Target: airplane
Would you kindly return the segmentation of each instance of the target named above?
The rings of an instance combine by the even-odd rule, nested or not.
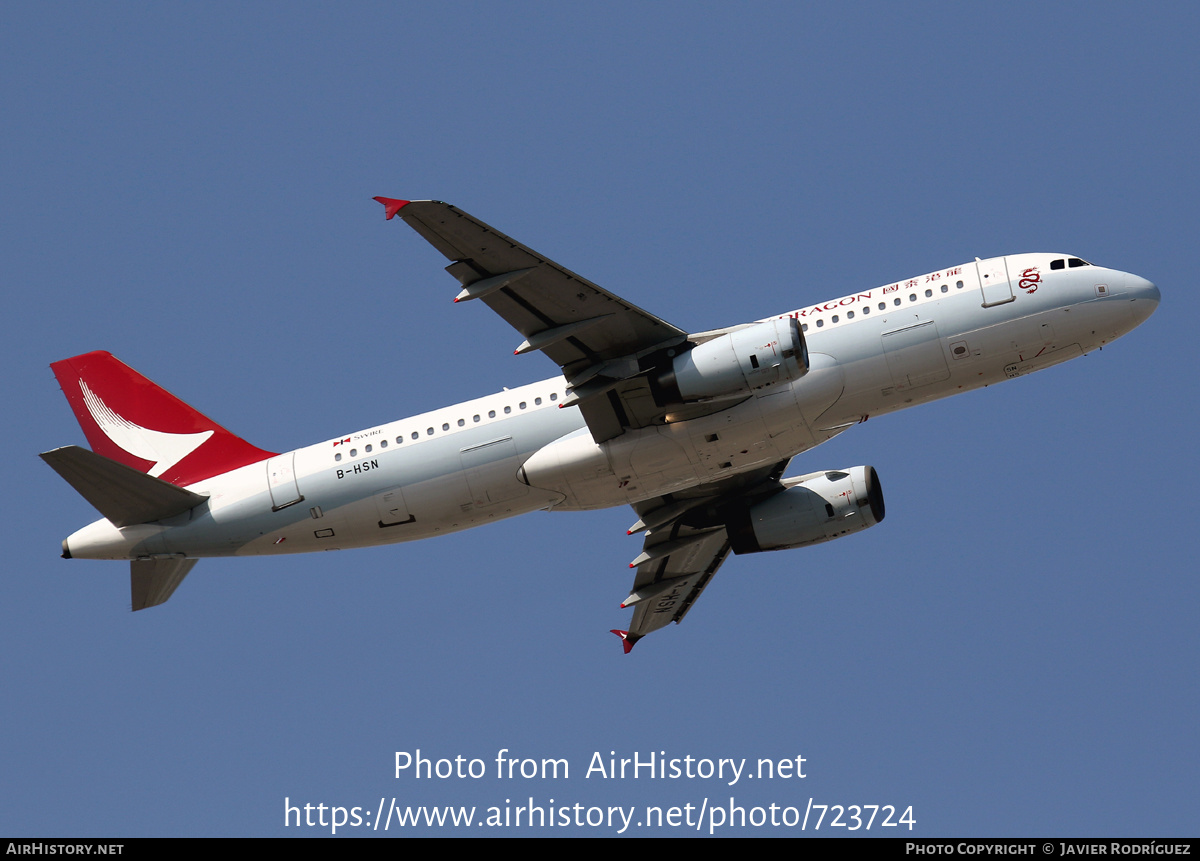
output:
[[[628,628],[615,629],[627,654],[643,636],[684,618],[729,555],[804,547],[864,530],[885,519],[881,482],[873,466],[828,469],[785,478],[790,460],[869,418],[1018,377],[1094,351],[1143,323],[1159,305],[1160,291],[1149,280],[1065,254],[1025,253],[972,261],[724,329],[689,333],[621,299],[447,203],[377,197],[388,220],[399,217],[444,255],[460,289],[454,302],[482,301],[521,334],[515,355],[540,351],[559,366],[562,375],[281,453],[254,447],[105,352],[97,350],[50,365],[92,448],[66,446],[40,456],[104,516],[62,541],[62,557],[130,560],[132,609],[144,609],[167,601],[200,557],[282,554],[381,545],[446,534],[536,510],[585,510],[630,505],[637,517],[627,534],[644,534],[632,587],[620,606],[633,609]]]

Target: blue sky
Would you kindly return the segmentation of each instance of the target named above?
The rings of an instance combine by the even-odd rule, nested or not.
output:
[[[415,805],[585,804],[889,804],[914,807],[915,835],[1194,835],[1197,757],[1196,492],[1193,257],[1198,216],[1196,11],[1192,4],[674,4],[219,4],[8,4],[0,14],[3,319],[6,544],[0,674],[0,833],[40,835],[278,835],[326,832],[284,827],[284,801],[375,809],[381,797]],[[541,355],[511,356],[519,337],[483,306],[451,304],[456,287],[435,251],[369,199],[374,195],[447,200],[651,312],[693,332],[742,322],[981,257],[1025,251],[1063,251],[1155,280],[1164,303],[1146,325],[1101,352],[1040,374],[871,422],[794,461],[793,473],[871,463],[881,474],[889,516],[877,529],[817,548],[731,559],[683,624],[653,636],[626,658],[607,630],[625,623],[631,511],[534,515],[430,542],[291,558],[202,561],[167,606],[131,615],[126,565],[58,559],[60,539],[96,516],[35,454],[84,440],[48,368],[49,362],[105,348],[258,446],[281,451],[553,374]],[[803,781],[603,780],[583,775],[594,753],[807,760]],[[503,747],[520,757],[568,759],[569,780],[396,780],[395,751],[492,760]]]

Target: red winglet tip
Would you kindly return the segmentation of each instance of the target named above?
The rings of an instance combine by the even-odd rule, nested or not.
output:
[[[622,603],[619,605],[621,610],[626,608],[626,604],[624,603]]]
[[[628,631],[612,629],[610,632],[621,638],[624,651],[627,655],[632,649],[636,641],[629,638]]]
[[[410,203],[410,201],[404,200],[393,199],[380,196],[373,197],[373,199],[385,206],[385,214],[386,220],[391,220],[402,208]]]

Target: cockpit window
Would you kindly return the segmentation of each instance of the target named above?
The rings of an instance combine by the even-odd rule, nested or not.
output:
[[[1082,267],[1092,265],[1089,263],[1079,258],[1069,258],[1068,263],[1071,268]]]
[[[1051,270],[1060,270],[1065,268],[1065,259],[1057,259],[1052,261],[1050,266]]]

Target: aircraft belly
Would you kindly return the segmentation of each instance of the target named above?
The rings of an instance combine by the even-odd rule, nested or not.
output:
[[[847,383],[845,352],[841,350],[835,353],[810,350],[810,371],[792,385],[800,413],[814,434],[812,441],[805,448],[817,444],[816,431],[829,425],[828,416],[839,405],[845,394]],[[826,338],[826,351],[839,346],[836,342]]]
[[[895,330],[884,332],[881,337],[883,353],[888,367],[892,385],[897,392],[903,392],[946,380],[950,375],[936,322],[929,318]]]
[[[469,491],[470,504],[477,508],[495,505],[529,494],[529,487],[518,480],[516,474],[522,462],[515,443],[511,436],[506,436],[460,449],[460,461]]]
[[[523,473],[531,486],[561,492],[565,498],[555,508],[561,510],[588,510],[630,504],[775,463],[815,444],[792,395],[785,393],[778,397],[750,398],[726,410],[693,419],[629,431],[597,445],[585,429],[565,436],[544,447],[524,463]],[[769,419],[777,434],[768,433],[761,401],[767,401]]]
[[[707,482],[777,461],[789,455],[779,453],[779,444],[769,436],[759,399],[755,398],[726,411],[687,422],[690,442],[698,462],[696,472],[702,481]],[[772,417],[771,423],[780,431],[788,413],[803,424],[793,398],[771,402],[772,407],[778,405],[784,417]]]
[[[270,528],[239,550],[240,554],[297,552],[388,544],[435,536],[554,505],[562,495],[530,488],[517,480],[516,473],[528,452],[543,445],[546,437],[577,426],[579,417],[554,409],[526,415],[421,441],[416,445],[383,447],[352,460],[330,461],[331,453],[319,446],[297,451],[298,489],[304,501],[273,513]]]
[[[1089,350],[1086,334],[1102,343],[1117,336],[1115,316],[1091,309],[1095,301],[1061,306],[1062,296],[1043,290],[1035,296],[1018,292],[1014,300],[987,309],[991,324],[979,328],[978,293],[969,294],[977,301],[936,303],[920,314],[892,314],[872,319],[879,348],[865,353],[861,347],[871,339],[863,321],[852,339],[837,340],[841,332],[825,332],[810,338],[810,351],[833,351],[845,376],[845,393],[814,423],[814,432],[843,427],[865,417],[887,413],[995,383],[1055,364]],[[802,389],[808,380],[807,376],[796,383]],[[1055,289],[1067,290],[1070,284]]]

